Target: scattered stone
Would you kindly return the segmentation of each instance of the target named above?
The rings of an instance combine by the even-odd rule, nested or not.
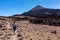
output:
[[[23,40],[23,38],[18,39],[21,40]]]
[[[10,37],[7,37],[7,39],[10,39]]]
[[[0,23],[0,28],[2,28],[2,25]]]
[[[51,39],[46,39],[49,40]]]
[[[33,40],[31,38],[28,40]]]
[[[40,40],[42,39],[37,39]]]
[[[39,35],[39,33],[36,34]]]
[[[22,35],[18,34],[18,37],[22,37]]]
[[[53,31],[50,32],[56,35],[57,32],[55,30]]]

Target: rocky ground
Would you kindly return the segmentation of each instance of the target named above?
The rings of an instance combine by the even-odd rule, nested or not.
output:
[[[16,29],[15,36],[12,28],[12,23],[14,22],[9,20],[9,21],[4,20],[0,20],[0,40],[60,40],[60,26],[51,26],[47,25],[35,24],[29,23],[29,21],[16,21],[17,31]]]

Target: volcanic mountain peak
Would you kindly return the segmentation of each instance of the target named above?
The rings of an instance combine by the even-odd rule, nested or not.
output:
[[[39,5],[38,5],[31,10],[32,11],[34,11],[40,9],[45,9],[45,8]]]

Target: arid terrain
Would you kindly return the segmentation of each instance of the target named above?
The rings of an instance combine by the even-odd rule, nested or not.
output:
[[[60,9],[49,9],[39,6],[37,6],[31,10],[20,15],[18,14],[11,16],[6,17],[2,16],[0,16],[0,40],[60,40]],[[17,29],[15,32],[15,36],[14,34],[13,27],[13,23],[15,20]]]
[[[14,21],[8,18],[0,18],[0,40],[60,40],[60,26],[52,26],[40,24],[35,24],[31,23],[27,20],[16,21],[16,23],[17,29],[15,33],[16,33],[15,36],[12,28],[12,27],[13,22]]]

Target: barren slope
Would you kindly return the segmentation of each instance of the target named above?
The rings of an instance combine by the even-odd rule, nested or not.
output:
[[[45,25],[35,24],[29,23],[29,21],[16,21],[17,28],[15,36],[13,33],[12,27],[9,27],[11,28],[7,30],[6,28],[8,27],[4,28],[3,30],[3,27],[0,31],[0,40],[60,40],[60,27],[58,26],[59,27]],[[1,21],[3,23],[7,25],[6,23],[5,21],[5,23]],[[10,24],[7,24],[10,25],[11,24],[9,21]],[[5,29],[5,30],[4,31],[4,29]],[[2,32],[3,32],[3,33],[2,34]],[[3,37],[3,35],[4,35],[4,36]]]

